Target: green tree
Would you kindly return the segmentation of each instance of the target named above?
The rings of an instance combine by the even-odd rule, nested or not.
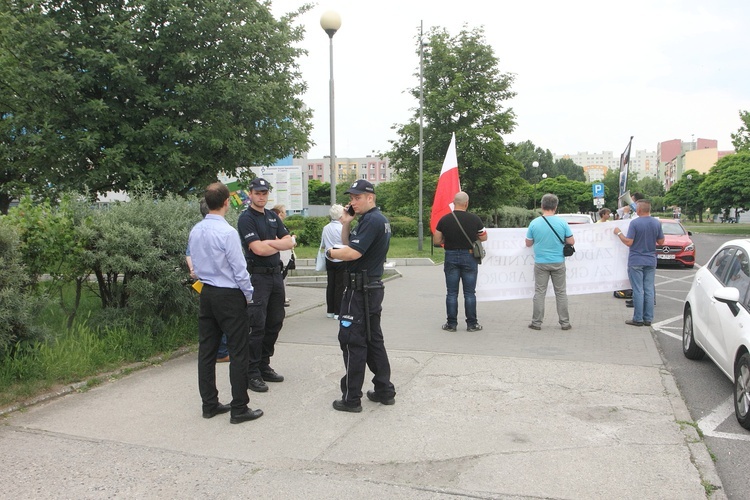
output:
[[[750,208],[750,152],[743,152],[723,157],[712,167],[699,187],[698,191],[705,205],[711,208],[711,213],[717,214],[723,212],[724,216],[728,218],[730,208],[740,208],[746,211]]]
[[[739,115],[743,125],[738,130],[736,134],[731,134],[732,142],[737,152],[746,151],[750,151],[750,112],[740,110]]]
[[[481,28],[469,29],[465,26],[457,36],[451,36],[445,29],[434,28],[428,33],[424,56],[424,142],[423,185],[425,213],[429,215],[435,188],[452,133],[456,134],[458,164],[462,189],[469,193],[472,205],[476,210],[493,211],[508,201],[516,198],[522,184],[521,173],[524,167],[510,155],[502,136],[512,131],[515,125],[515,114],[503,104],[515,95],[511,88],[514,75],[500,72],[499,63]],[[419,110],[415,109],[414,115],[409,123],[394,126],[399,139],[392,141],[392,149],[387,154],[400,178],[415,188],[419,181]],[[415,98],[419,98],[419,86],[408,90]]]
[[[647,198],[653,200],[658,197],[663,197],[665,194],[665,190],[663,184],[659,180],[654,177],[646,177],[637,181],[637,191],[641,192]]]
[[[681,213],[691,220],[698,216],[699,222],[703,222],[703,212],[706,208],[702,197],[699,193],[701,184],[706,180],[706,174],[702,174],[695,170],[691,169],[684,172],[680,180],[676,181],[670,188],[664,197],[664,202],[668,205],[681,207]]]
[[[569,179],[565,176],[549,177],[543,180],[534,186],[536,196],[535,199],[540,200],[543,195],[547,193],[553,193],[559,198],[558,213],[576,213],[581,212],[585,213],[594,210],[591,187],[590,183]]]
[[[313,179],[308,181],[308,203],[311,205],[328,205],[330,202],[330,183],[325,183],[319,180]]]
[[[513,157],[525,167],[520,176],[531,184],[537,184],[542,178],[542,174],[546,173],[550,176],[554,171],[554,161],[552,153],[548,150],[544,150],[540,147],[535,146],[532,141],[527,140],[517,144],[509,143],[509,148]],[[538,167],[533,167],[535,161],[538,163]]]
[[[586,182],[586,177],[582,167],[578,165],[572,160],[568,158],[563,158],[555,161],[552,170],[552,175],[556,177],[562,175],[566,176],[569,180]]]
[[[4,168],[16,179],[26,177],[38,187],[88,189],[92,194],[127,189],[139,178],[152,184],[158,193],[185,194],[214,180],[219,172],[242,176],[243,166],[271,164],[278,159],[308,150],[311,111],[305,108],[300,98],[306,88],[295,60],[306,52],[298,47],[304,31],[291,23],[310,6],[304,6],[278,20],[271,15],[269,2],[252,0],[145,0],[121,1],[83,0],[75,2],[8,0],[0,4],[0,68],[13,68],[0,71],[0,116],[5,123],[1,126]],[[15,186],[0,171],[0,203],[6,203]]]

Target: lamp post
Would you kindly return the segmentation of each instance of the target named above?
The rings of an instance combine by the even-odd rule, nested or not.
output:
[[[534,209],[536,209],[536,190],[535,188],[533,189]],[[538,161],[534,161],[532,162],[532,166],[534,169],[538,169],[539,167],[539,163]],[[534,174],[534,178],[536,178],[536,171]]]
[[[420,47],[419,51],[420,57],[420,113],[419,140],[419,201],[418,224],[418,251],[423,251],[423,241],[424,237],[423,230],[423,62],[424,44],[422,39],[423,29],[423,24],[420,20]]]
[[[341,25],[341,17],[336,11],[327,11],[321,15],[320,23],[322,28],[329,35],[330,69],[329,94],[330,110],[330,176],[331,198],[331,205],[336,203],[335,157],[335,125],[334,102],[333,44],[333,35],[337,32]]]
[[[686,217],[689,220],[688,202],[690,193],[692,187],[692,183],[690,182],[687,186],[688,195],[685,200],[685,205]],[[692,174],[688,174],[685,178],[689,181],[693,180],[692,179]]]

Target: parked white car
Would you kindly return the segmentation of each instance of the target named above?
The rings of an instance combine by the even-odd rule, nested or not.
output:
[[[556,214],[556,216],[561,218],[565,220],[569,224],[589,224],[593,223],[591,216],[587,214]]]
[[[711,359],[734,384],[734,402],[736,418],[742,427],[750,430],[750,239],[738,239],[726,242],[715,252],[707,265],[696,272],[684,305],[683,318],[683,353],[688,359],[701,360],[706,353]]]

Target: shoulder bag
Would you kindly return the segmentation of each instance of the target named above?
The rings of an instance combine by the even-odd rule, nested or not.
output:
[[[575,249],[573,245],[565,243],[563,239],[559,235],[547,220],[545,216],[542,217],[553,232],[561,242],[563,245],[563,255],[566,257],[570,257],[575,253]]]
[[[477,264],[481,264],[482,260],[485,256],[486,252],[484,248],[479,240],[471,240],[468,236],[454,212],[451,212],[457,223],[460,229],[471,245],[474,258],[477,260]]]

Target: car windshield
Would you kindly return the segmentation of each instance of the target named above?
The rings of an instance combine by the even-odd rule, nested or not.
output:
[[[662,230],[665,235],[676,235],[681,236],[686,234],[685,231],[681,225],[676,223],[662,223]]]

